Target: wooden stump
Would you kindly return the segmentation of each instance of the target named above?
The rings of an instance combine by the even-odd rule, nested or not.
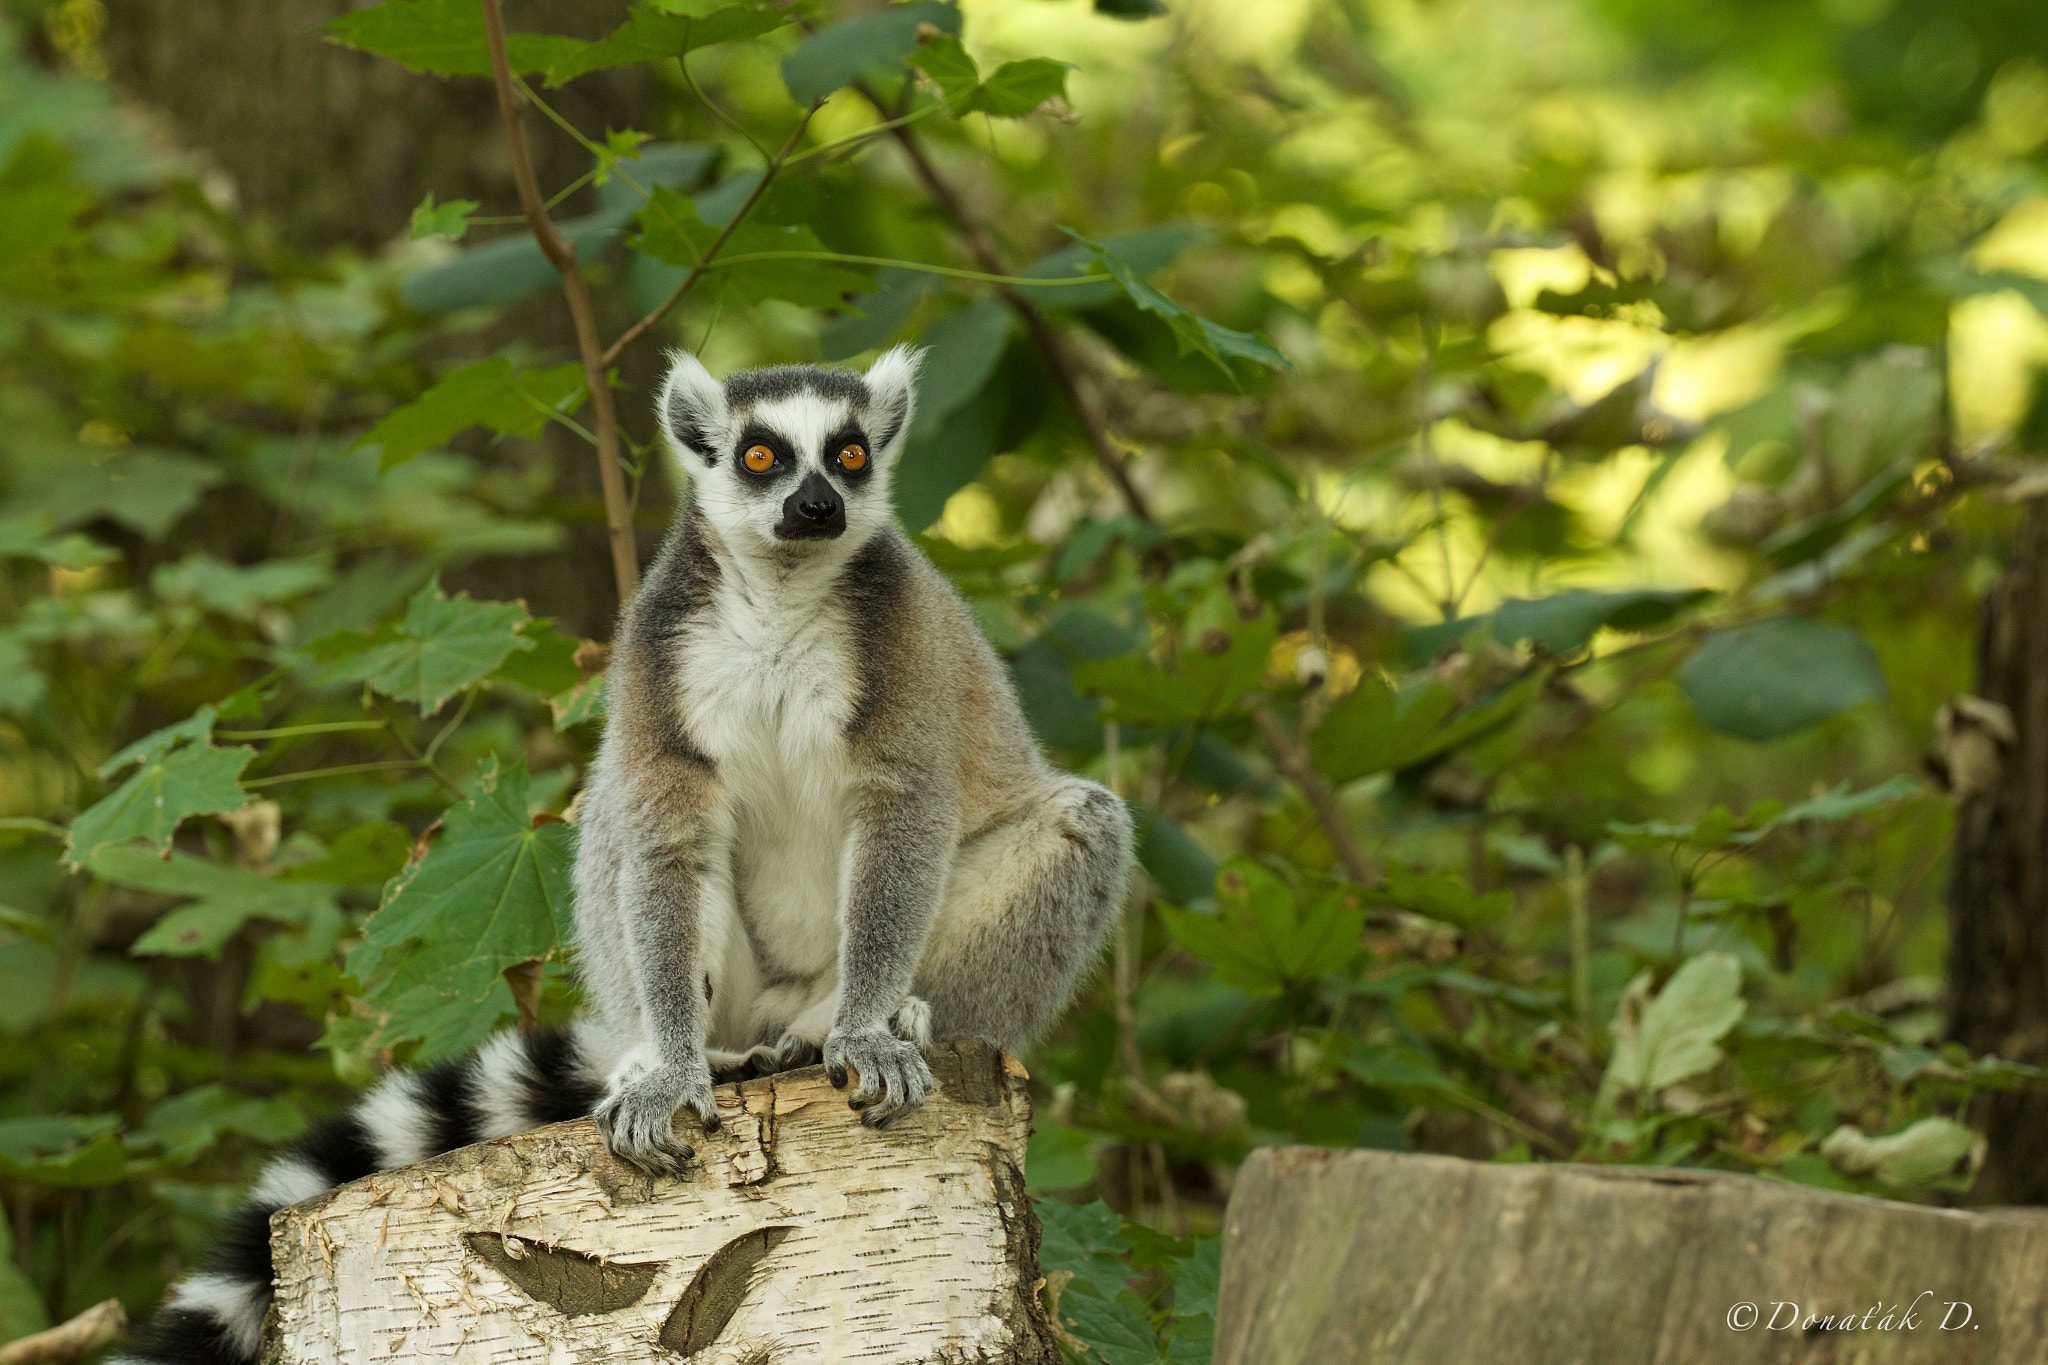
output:
[[[2048,1217],[2034,1210],[1957,1212],[1847,1195],[1732,1174],[1658,1168],[1482,1164],[1436,1156],[1278,1147],[1255,1152],[1242,1169],[1227,1216],[1218,1307],[1216,1365],[1762,1365],[2006,1365],[2048,1361]]]
[[[266,1330],[265,1360],[273,1365],[428,1360],[545,1364],[689,1360],[706,1365],[833,1362],[1059,1365],[1059,1354],[1035,1292],[1039,1230],[1021,1176],[1030,1119],[1021,1066],[980,1043],[939,1045],[927,1054],[939,1088],[926,1104],[880,1131],[863,1126],[818,1067],[718,1088],[723,1131],[707,1136],[687,1114],[677,1121],[699,1156],[681,1179],[652,1178],[610,1156],[588,1120],[464,1148],[407,1168],[371,1176],[275,1214],[271,1223],[277,1294]]]

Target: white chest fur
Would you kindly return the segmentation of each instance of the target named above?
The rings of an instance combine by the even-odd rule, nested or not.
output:
[[[717,765],[719,786],[732,811],[734,890],[752,942],[767,953],[759,965],[763,977],[814,977],[836,965],[838,919],[853,770],[844,736],[858,687],[846,616],[829,583],[797,582],[721,583],[711,605],[680,641],[677,674],[683,713],[694,741]]]

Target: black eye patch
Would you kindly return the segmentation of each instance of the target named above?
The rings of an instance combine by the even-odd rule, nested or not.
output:
[[[826,440],[821,452],[823,466],[831,474],[852,485],[858,485],[866,480],[874,470],[874,447],[857,424],[848,424]],[[849,446],[857,447],[861,453],[856,467],[849,467],[839,456]]]
[[[789,444],[778,434],[764,425],[750,422],[743,428],[732,454],[732,461],[741,478],[741,487],[763,491],[796,471],[799,462]],[[773,453],[773,463],[764,469],[751,468],[747,461],[747,453],[759,446]]]

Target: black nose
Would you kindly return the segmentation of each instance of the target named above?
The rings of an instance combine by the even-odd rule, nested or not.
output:
[[[820,473],[812,471],[784,502],[781,521],[775,531],[779,539],[831,538],[842,534],[845,528],[845,507],[839,493]]]

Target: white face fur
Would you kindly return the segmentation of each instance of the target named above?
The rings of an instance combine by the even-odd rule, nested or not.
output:
[[[846,370],[794,366],[743,372],[722,383],[688,352],[677,352],[660,398],[659,413],[673,454],[689,480],[691,499],[724,543],[736,554],[798,563],[836,560],[863,543],[893,517],[889,482],[914,411],[914,380],[921,353],[900,346],[879,357],[863,376]]]

